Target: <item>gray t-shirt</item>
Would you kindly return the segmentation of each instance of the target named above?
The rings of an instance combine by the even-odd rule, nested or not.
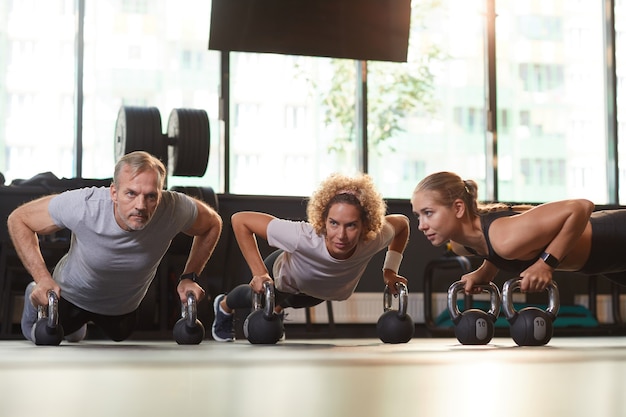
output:
[[[341,301],[347,299],[353,293],[369,262],[374,255],[389,245],[395,234],[393,227],[386,222],[381,233],[373,240],[366,242],[360,241],[353,255],[349,259],[341,260],[333,258],[329,253],[326,246],[324,236],[316,234],[310,223],[278,219],[274,219],[268,224],[267,231],[268,243],[272,246],[284,250],[274,264],[273,278],[277,289],[284,292],[296,294],[301,293],[321,299]]]
[[[150,221],[142,231],[125,231],[117,223],[114,216],[114,205],[107,187],[91,187],[61,193],[50,200],[49,213],[57,226],[72,230],[70,249],[54,268],[53,276],[61,288],[63,297],[77,306],[95,313],[107,315],[122,315],[137,309],[156,273],[157,268],[172,240],[178,233],[189,228],[197,218],[197,208],[193,200],[181,193],[164,191],[161,202]]]

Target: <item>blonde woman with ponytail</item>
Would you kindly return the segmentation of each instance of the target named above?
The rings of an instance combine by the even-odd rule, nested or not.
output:
[[[601,274],[622,285],[626,285],[626,257],[622,251],[626,246],[626,210],[594,211],[594,203],[585,199],[573,199],[550,202],[534,206],[510,206],[503,204],[481,205],[477,199],[477,183],[472,180],[464,180],[453,172],[437,172],[423,179],[416,187],[411,198],[412,209],[419,222],[418,230],[435,246],[450,244],[454,252],[460,255],[476,255],[484,259],[480,267],[462,277],[467,293],[477,292],[476,285],[490,283],[500,269],[518,275],[522,278],[520,289],[525,292],[543,291],[551,282],[554,270],[573,271],[588,275]]]

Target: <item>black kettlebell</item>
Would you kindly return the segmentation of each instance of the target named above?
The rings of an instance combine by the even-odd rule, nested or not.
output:
[[[275,303],[273,282],[268,281],[263,282],[264,294],[264,308],[261,298],[261,294],[253,293],[252,311],[245,320],[243,326],[244,335],[251,344],[274,344],[278,342],[284,333],[284,327],[282,322],[282,318],[274,313]]]
[[[493,337],[495,330],[494,326],[500,311],[500,292],[497,286],[492,283],[477,286],[482,289],[482,291],[490,294],[490,309],[486,312],[476,308],[471,308],[461,312],[457,304],[458,293],[463,292],[465,283],[461,281],[456,281],[448,288],[447,302],[449,313],[452,320],[455,325],[455,335],[459,342],[464,345],[484,345],[489,343]]]
[[[405,284],[398,282],[395,285],[398,292],[399,304],[398,310],[392,310],[392,295],[388,286],[385,286],[383,297],[383,307],[384,313],[379,317],[376,328],[379,338],[385,343],[395,344],[400,343],[406,343],[412,339],[415,329],[414,323],[411,317],[407,314],[408,298],[408,290]]]
[[[513,302],[513,292],[520,287],[521,281],[518,277],[505,282],[502,292],[502,297],[503,311],[510,324],[510,334],[514,341],[520,346],[539,346],[547,344],[553,336],[553,322],[556,318],[560,305],[558,287],[554,281],[546,288],[549,294],[549,301],[546,311],[536,307],[527,307],[520,310],[519,312],[514,309]]]
[[[58,307],[58,297],[54,291],[48,291],[48,306],[38,306],[38,319],[31,331],[32,340],[37,345],[55,346],[60,344],[64,337],[64,331],[62,325],[59,324]]]
[[[200,320],[197,319],[197,305],[196,298],[193,292],[187,292],[187,303],[182,305],[181,313],[181,317],[175,324],[173,331],[174,340],[180,345],[185,345],[200,344],[203,340],[205,336],[205,330],[203,325]]]

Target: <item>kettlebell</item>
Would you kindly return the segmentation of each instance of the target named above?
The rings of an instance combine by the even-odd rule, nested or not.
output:
[[[458,293],[463,292],[465,283],[461,281],[456,281],[448,288],[447,302],[449,313],[452,320],[455,325],[455,335],[459,342],[464,345],[484,345],[489,343],[494,336],[495,328],[495,322],[499,314],[501,302],[499,288],[493,283],[478,285],[477,287],[482,289],[482,292],[490,293],[490,309],[486,312],[476,308],[471,308],[461,312],[457,304]]]
[[[282,318],[274,313],[275,304],[274,291],[274,285],[269,281],[263,282],[264,296],[264,308],[260,294],[253,292],[252,312],[246,318],[243,325],[244,335],[251,344],[274,344],[278,342],[284,333],[284,328]]]
[[[180,345],[200,344],[203,340],[205,336],[205,330],[203,325],[200,320],[197,319],[197,305],[196,298],[193,292],[187,292],[187,303],[182,305],[181,313],[181,317],[175,324],[173,330],[173,336],[175,341]]]
[[[398,310],[392,310],[392,295],[387,284],[383,293],[383,313],[378,320],[376,328],[379,338],[385,343],[395,344],[402,343],[406,343],[412,339],[415,329],[414,323],[411,317],[407,314],[408,298],[408,290],[406,285],[400,282],[396,282],[395,286],[398,292],[399,303]]]
[[[519,312],[514,309],[513,302],[513,292],[520,287],[522,281],[518,277],[505,282],[502,292],[502,297],[503,311],[510,324],[510,334],[514,341],[520,346],[539,346],[547,344],[553,336],[553,322],[556,318],[560,305],[558,287],[554,281],[546,288],[549,294],[549,300],[548,305],[545,311],[536,307],[527,307],[520,310]]]
[[[64,331],[62,325],[59,324],[58,307],[58,297],[54,291],[48,291],[48,306],[38,306],[38,319],[31,331],[31,335],[33,342],[37,345],[55,346],[60,344],[64,336]]]

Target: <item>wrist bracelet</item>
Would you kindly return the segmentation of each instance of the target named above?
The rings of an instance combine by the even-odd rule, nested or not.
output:
[[[189,279],[193,281],[193,282],[197,282],[198,278],[199,278],[197,274],[195,272],[191,272],[191,273],[184,274],[180,276],[178,283],[180,284],[180,282],[184,279]]]
[[[386,269],[392,270],[393,272],[397,274],[399,270],[400,265],[403,258],[402,254],[396,251],[388,250],[386,253],[384,262],[383,267],[383,271]]]

